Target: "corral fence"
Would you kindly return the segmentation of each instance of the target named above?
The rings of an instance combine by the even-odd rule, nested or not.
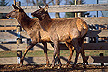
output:
[[[99,63],[103,64],[104,63],[108,63],[108,56],[104,56],[104,50],[108,50],[108,17],[81,17],[88,25],[89,26],[89,30],[85,38],[85,40],[84,49],[89,51],[93,50],[97,50],[99,51],[98,56],[87,56],[89,63]],[[25,49],[27,45],[30,41],[30,39],[26,32],[21,28],[16,19],[0,19],[0,51],[5,51],[10,50],[14,51],[19,50],[25,50]],[[108,11],[108,4],[86,4],[82,5],[63,5],[49,6],[49,7],[48,11],[51,12],[75,12],[79,13],[77,12],[94,11]],[[38,9],[38,7],[36,6],[21,6],[24,10],[26,13],[30,13]],[[4,64],[8,63],[12,64],[13,63],[17,63],[14,61],[17,61],[16,58],[11,58],[11,62],[9,59],[10,58],[0,58],[1,61],[0,64]],[[12,6],[0,6],[0,13],[8,13],[13,9]],[[41,43],[39,43],[32,49],[35,50],[42,50],[43,48]],[[61,50],[65,50],[69,49],[63,44],[65,43],[60,43],[60,48]],[[52,46],[48,43],[48,50],[53,50]],[[31,63],[30,62],[30,60],[29,58],[27,62]],[[35,56],[33,60],[37,60],[35,58]],[[65,57],[64,58],[61,57],[63,60]],[[19,44],[20,43],[22,44]],[[7,62],[4,62],[5,61]]]

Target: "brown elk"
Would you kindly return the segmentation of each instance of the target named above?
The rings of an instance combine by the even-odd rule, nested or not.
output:
[[[60,57],[59,44],[57,43],[62,42],[66,42],[66,44],[70,50],[70,57],[69,57],[67,65],[70,63],[71,57],[73,53],[74,47],[76,50],[76,56],[75,61],[73,67],[74,67],[77,62],[79,53],[81,53],[83,58],[84,63],[84,65],[86,61],[87,62],[86,58],[85,57],[83,45],[84,38],[88,30],[88,27],[85,21],[80,18],[68,19],[51,19],[47,11],[48,7],[48,5],[46,5],[45,8],[43,8],[39,6],[40,9],[39,9],[36,11],[30,14],[33,16],[38,18],[39,19],[39,23],[44,31],[48,32],[49,34],[50,39],[54,44],[54,51],[52,63],[52,67],[56,66],[55,65],[55,57],[57,53],[57,55],[60,68],[61,66]]]
[[[38,43],[41,42],[42,42],[42,43],[44,46],[44,51],[46,59],[46,66],[48,66],[49,62],[47,52],[47,43],[45,42],[51,42],[50,38],[48,34],[49,33],[45,31],[40,27],[39,22],[39,20],[37,19],[32,19],[28,16],[27,15],[21,7],[18,7],[14,5],[12,5],[14,8],[15,9],[6,15],[8,17],[16,18],[18,22],[27,33],[30,37],[32,40],[31,44],[27,47],[22,58],[21,59],[21,63],[23,66],[23,62],[24,58],[26,55],[28,51],[29,50]]]
[[[47,43],[45,43],[50,41],[50,38],[47,36],[49,36],[47,32],[46,31],[42,31],[44,30],[40,27],[39,22],[39,20],[35,18],[36,19],[32,19],[28,16],[27,15],[21,7],[18,7],[14,5],[12,5],[14,8],[14,10],[7,14],[6,17],[9,17],[16,18],[18,22],[27,33],[30,37],[32,41],[28,47],[26,49],[22,58],[21,59],[21,65],[23,65],[23,61],[25,56],[29,50],[37,44],[37,43],[42,42],[42,43],[44,46],[44,51],[46,59],[46,66],[48,66],[49,62],[47,54]]]

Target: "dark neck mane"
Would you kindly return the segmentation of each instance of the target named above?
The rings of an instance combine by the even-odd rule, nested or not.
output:
[[[51,26],[51,23],[52,21],[47,11],[44,18],[41,19],[43,20],[39,20],[39,22],[43,30],[48,31]]]
[[[27,15],[25,12],[20,12],[17,18],[17,19],[19,23],[23,28],[23,29],[27,31],[30,23],[31,21],[30,22],[31,18],[28,16]]]

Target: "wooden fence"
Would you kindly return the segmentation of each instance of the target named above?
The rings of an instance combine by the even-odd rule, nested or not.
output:
[[[108,50],[108,25],[107,27],[108,21],[108,17],[89,17],[87,18],[81,17],[88,25],[89,26],[89,30],[87,34],[85,39],[86,43],[84,45],[84,49],[87,50]],[[16,19],[0,19],[0,31],[1,29],[0,36],[0,51],[13,50],[25,50],[25,48],[27,45],[27,41],[29,38],[29,37],[26,32],[22,30],[20,33],[21,34],[20,38],[21,36],[23,43],[19,45],[19,48],[17,48],[18,46],[16,43],[17,42],[18,34],[17,30],[15,29],[18,29],[18,23]],[[67,5],[53,6],[49,6],[49,10],[47,11],[52,12],[74,12],[91,11],[108,11],[108,4],[86,4],[88,5],[84,4],[86,5]],[[99,56],[91,56],[90,58],[90,55],[88,59],[93,59],[93,62],[90,63],[108,63],[108,57],[106,56],[103,57],[103,58]],[[26,11],[24,12],[30,13],[38,9],[38,7],[36,6],[22,6],[22,8]],[[0,13],[6,13],[10,12],[13,8],[10,6],[0,6]],[[37,44],[33,49],[34,50],[42,50],[43,48],[41,43]],[[66,50],[68,49],[62,42],[60,45],[61,50]],[[53,49],[49,43],[48,46],[48,50],[53,50]],[[0,58],[0,60],[3,61],[3,58]],[[11,61],[10,63],[16,63]],[[8,62],[4,62],[5,63],[10,62],[6,61]],[[62,56],[61,58],[63,59]],[[9,58],[4,58],[7,59]],[[36,60],[35,58],[34,60]],[[28,60],[27,62],[29,62]],[[2,63],[4,63],[2,62],[0,62]],[[102,40],[103,39],[105,40]]]

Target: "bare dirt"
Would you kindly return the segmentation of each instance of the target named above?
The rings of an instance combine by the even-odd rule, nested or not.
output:
[[[18,72],[16,71],[27,72],[108,72],[108,66],[104,66],[94,65],[86,65],[86,68],[84,68],[82,64],[77,64],[75,68],[72,68],[73,65],[72,64],[68,66],[70,67],[65,68],[65,65],[61,65],[63,66],[59,69],[58,70],[58,65],[57,65],[53,68],[52,69],[49,64],[49,67],[45,67],[45,64],[38,64],[40,65],[36,64],[28,64],[24,65],[21,67],[20,65],[16,64],[7,64],[3,65],[4,64],[0,65],[0,71],[13,71]]]

